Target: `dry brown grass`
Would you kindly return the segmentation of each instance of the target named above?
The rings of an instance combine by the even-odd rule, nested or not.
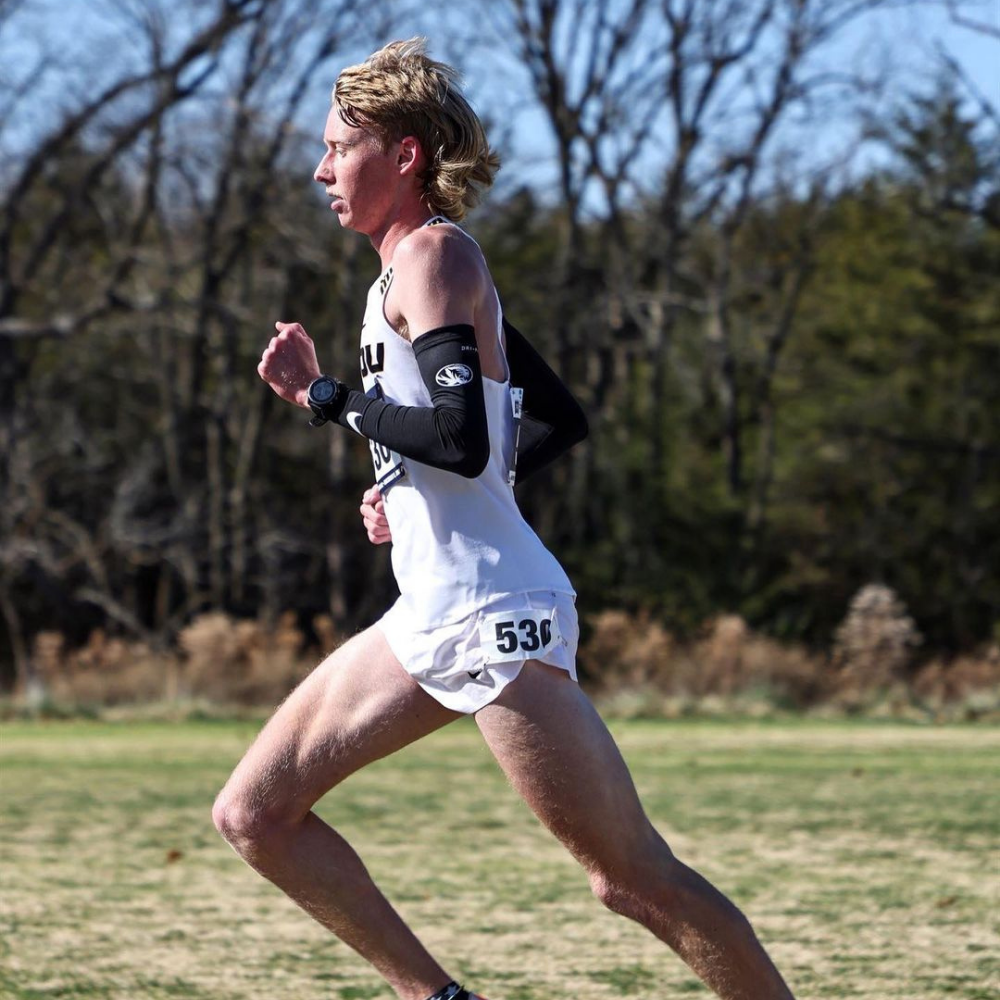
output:
[[[62,635],[51,632],[38,633],[33,644],[34,666],[49,698],[58,703],[72,705],[114,705],[123,703],[157,700],[176,696],[179,682],[178,657],[153,651],[145,644],[108,636],[101,628],[93,631],[86,643],[77,649],[67,650]]]
[[[581,669],[609,713],[625,716],[677,717],[689,714],[765,715],[784,710],[957,720],[1000,717],[1000,648],[996,643],[957,658],[913,662],[919,636],[901,604],[886,587],[860,590],[837,634],[831,653],[818,653],[796,643],[780,642],[753,631],[741,617],[731,614],[716,616],[694,638],[682,641],[651,615],[608,609],[588,619],[587,638],[580,650]],[[236,619],[219,611],[198,616],[181,632],[176,650],[160,651],[95,630],[81,648],[69,649],[59,633],[41,632],[33,641],[33,663],[51,705],[69,709],[158,703],[269,707],[280,701],[342,638],[326,615],[313,619],[310,639],[289,610],[271,628],[258,621]]]
[[[859,590],[852,599],[846,617],[837,630],[834,639],[833,658],[841,673],[841,687],[857,690],[889,686],[893,681],[904,678],[922,639],[903,602],[892,589],[882,584],[869,584]]]
[[[676,639],[658,623],[650,622],[644,615],[630,616],[621,611],[599,613],[590,620],[591,638],[580,651],[581,662],[590,676],[598,678],[604,690],[650,686],[670,695],[702,698],[710,695],[729,696],[755,688],[769,690],[802,706],[822,699],[833,687],[828,658],[812,654],[802,645],[781,643],[753,632],[738,615],[722,615],[708,623],[701,636],[685,643]]]
[[[211,612],[196,619],[180,634],[179,643],[185,656],[184,681],[189,694],[215,700],[251,704],[273,703],[285,695],[314,665],[312,658],[306,659],[305,634],[297,627],[295,613],[283,613],[274,630],[268,630],[255,620],[234,620],[220,612]]]
[[[807,710],[824,706],[832,712],[953,719],[1000,718],[1000,648],[995,642],[974,653],[950,659],[936,658],[916,667],[912,659],[917,635],[899,605],[878,601],[855,603],[839,632],[831,653],[816,653],[801,644],[780,642],[755,632],[738,615],[722,615],[710,621],[699,636],[684,642],[643,612],[633,616],[623,611],[604,611],[589,619],[590,636],[580,651],[581,666],[595,684],[606,708],[628,716],[675,716],[693,713],[763,714],[776,708]]]
[[[238,705],[270,705],[282,699],[340,640],[327,616],[318,616],[312,623],[318,642],[309,643],[293,611],[282,614],[272,629],[255,620],[236,619],[222,612],[209,612],[197,617],[180,633],[176,650],[158,652],[145,643],[107,636],[103,630],[95,630],[82,647],[69,649],[60,633],[39,632],[33,643],[33,665],[49,700],[61,706],[112,706],[159,701],[196,700]]]

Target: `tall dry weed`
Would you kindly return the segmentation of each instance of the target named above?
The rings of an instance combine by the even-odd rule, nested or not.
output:
[[[281,615],[274,630],[269,630],[256,620],[237,620],[222,612],[210,612],[199,616],[179,634],[179,645],[185,656],[182,674],[185,693],[218,701],[231,701],[246,704],[272,704],[285,696],[309,671],[313,662],[306,658],[304,633],[298,628],[295,613],[289,611]]]
[[[643,612],[635,616],[621,610],[603,612],[591,618],[589,636],[579,655],[588,676],[597,680],[603,693],[632,689],[668,697],[697,700],[712,696],[730,697],[754,690],[791,707],[806,707],[823,697],[831,685],[827,659],[793,644],[784,644],[754,633],[739,615],[721,615],[708,622],[701,637],[685,642],[678,641],[662,624]]]
[[[912,689],[916,697],[942,717],[955,717],[957,708],[959,718],[972,719],[986,717],[1000,718],[1000,644],[994,642],[986,645],[975,655],[959,656],[949,660],[935,659],[924,665],[913,678]]]
[[[61,706],[109,706],[200,698],[215,703],[259,706],[272,705],[284,698],[315,664],[317,650],[307,647],[305,635],[298,627],[295,612],[285,612],[271,630],[256,621],[235,619],[219,611],[198,616],[180,633],[177,650],[157,652],[144,643],[110,636],[103,629],[95,629],[82,646],[69,650],[62,634],[49,631],[38,633],[32,643],[33,666],[46,699]],[[338,639],[331,621],[322,618],[313,623],[322,649],[330,650]]]
[[[63,635],[52,632],[39,632],[33,643],[33,662],[47,697],[55,702],[74,705],[115,705],[168,699],[175,696],[178,670],[176,657],[151,650],[145,643],[107,636],[103,629],[94,629],[84,646],[68,651]]]
[[[674,639],[661,624],[644,611],[634,616],[622,610],[606,610],[589,619],[590,630],[588,639],[579,649],[579,661],[584,675],[604,687],[636,687],[660,683],[672,657]]]
[[[838,633],[834,654],[826,655],[755,633],[739,615],[723,614],[708,621],[699,635],[682,642],[651,614],[608,609],[592,617],[579,656],[582,674],[608,707],[621,714],[662,716],[717,711],[740,713],[827,706],[829,710],[953,719],[1000,718],[1000,645],[994,642],[973,655],[931,660],[914,672],[909,669],[920,636],[899,599],[886,588],[865,588],[856,596]],[[308,641],[292,611],[282,615],[272,629],[255,620],[239,620],[219,611],[199,615],[180,633],[177,650],[163,652],[95,629],[82,646],[71,650],[61,634],[49,631],[36,634],[31,646],[34,669],[48,698],[61,706],[127,706],[142,703],[208,703],[260,707],[276,705],[341,639],[328,615],[312,620],[313,642]]]
[[[868,584],[860,589],[851,601],[845,618],[835,632],[833,653],[835,665],[840,669],[842,688],[846,690],[866,690],[886,688],[904,677],[922,638],[904,603],[891,588],[882,584]]]

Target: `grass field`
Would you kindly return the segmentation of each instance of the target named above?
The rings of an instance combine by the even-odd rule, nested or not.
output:
[[[649,812],[678,853],[713,880],[745,909],[801,999],[850,997],[874,1000],[991,1000],[998,995],[1000,864],[998,828],[1000,730],[804,722],[779,723],[653,722],[613,724]],[[230,853],[210,824],[214,794],[258,728],[254,723],[115,724],[17,722],[2,728],[2,912],[0,916],[0,996],[14,1000],[51,998],[305,1000],[389,997],[390,993],[356,956],[325,933]],[[449,969],[495,1000],[597,1000],[709,996],[672,954],[642,929],[606,912],[590,896],[585,878],[507,787],[471,725],[463,722],[351,779],[320,804],[319,811],[358,847],[374,876]]]

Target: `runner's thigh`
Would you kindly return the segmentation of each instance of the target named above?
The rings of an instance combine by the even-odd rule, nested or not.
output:
[[[347,642],[320,663],[275,712],[235,770],[223,794],[249,796],[257,808],[278,810],[291,819],[305,814],[320,797],[354,771],[397,750],[459,717],[422,691],[391,652],[381,632],[373,626]]]
[[[586,867],[608,870],[633,864],[644,848],[666,848],[646,817],[626,765],[606,726],[579,685],[561,670],[531,660],[497,700],[477,713],[476,721],[489,747],[508,778],[537,815]]]

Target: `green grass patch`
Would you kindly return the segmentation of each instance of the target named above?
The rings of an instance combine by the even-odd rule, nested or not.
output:
[[[745,910],[801,999],[809,997],[926,1000],[986,998],[998,992],[998,786],[1000,731],[985,727],[926,727],[864,723],[624,722],[612,724],[651,816],[680,856],[703,872]],[[211,827],[213,797],[259,728],[257,723],[5,723],[0,740],[3,857],[0,893],[0,996],[14,1000],[113,1000],[391,997],[390,992],[363,962],[240,862]],[[603,910],[591,897],[583,874],[510,791],[471,724],[462,722],[351,778],[320,803],[317,811],[356,845],[377,881],[452,973],[497,1000],[577,1000],[708,995],[679,961],[644,930]]]

